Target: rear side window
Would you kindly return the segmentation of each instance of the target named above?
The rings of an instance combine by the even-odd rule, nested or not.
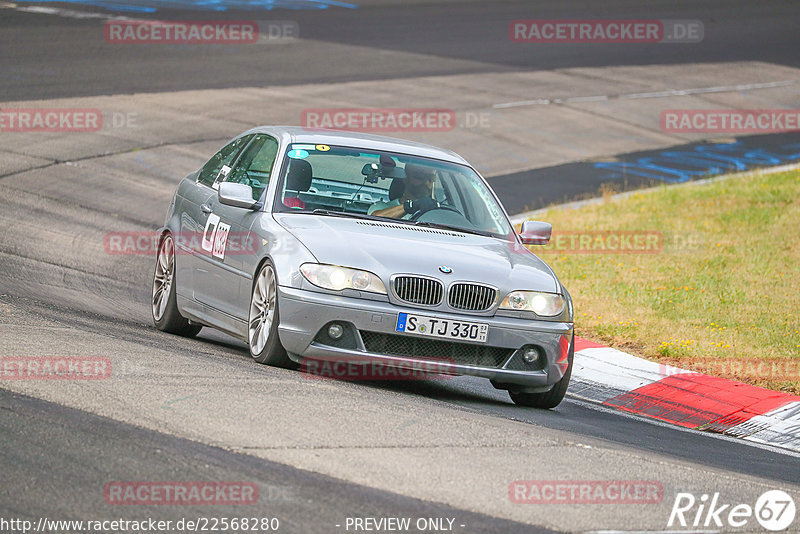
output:
[[[203,166],[198,177],[197,182],[212,187],[225,166],[225,175],[229,171],[232,164],[241,151],[248,143],[253,136],[253,134],[241,137],[233,141],[221,149]]]

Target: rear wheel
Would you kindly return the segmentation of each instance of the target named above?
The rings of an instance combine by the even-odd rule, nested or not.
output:
[[[248,324],[248,337],[250,352],[256,362],[285,368],[295,368],[296,366],[288,356],[278,337],[279,315],[277,293],[277,281],[274,268],[268,260],[262,266],[257,274],[253,285]]]
[[[202,326],[192,324],[179,313],[176,300],[175,275],[175,255],[173,238],[167,234],[160,244],[154,273],[151,305],[152,315],[155,326],[160,330],[170,333],[189,337],[193,337],[201,330]]]
[[[518,405],[537,408],[546,409],[554,408],[560,404],[566,393],[570,380],[574,357],[574,333],[573,335],[568,355],[568,367],[562,379],[554,385],[552,389],[546,392],[540,393],[516,393],[509,390],[509,394],[513,402]]]

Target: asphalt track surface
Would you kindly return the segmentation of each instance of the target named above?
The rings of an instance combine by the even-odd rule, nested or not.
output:
[[[710,1],[645,2],[618,0],[595,5],[552,0],[543,2],[457,2],[415,3],[363,2],[358,9],[243,11],[213,13],[213,18],[226,20],[296,20],[303,42],[288,51],[264,51],[262,47],[237,47],[119,46],[109,50],[96,28],[96,21],[64,18],[43,24],[41,18],[11,10],[3,10],[4,45],[0,51],[0,92],[6,100],[37,99],[77,96],[198,89],[403,78],[434,74],[507,72],[588,66],[699,63],[750,60],[798,66],[797,6],[791,2],[770,0],[757,2],[716,0]],[[508,41],[508,21],[527,18],[556,19],[602,18],[637,19],[702,19],[705,31],[702,48],[691,44],[593,45],[590,50],[580,44],[521,45]],[[210,16],[208,11],[163,10],[153,14],[135,14],[136,18],[195,20]],[[425,55],[421,60],[409,62],[407,54]],[[75,9],[80,6],[68,4],[45,4]]]
[[[544,533],[553,531],[386,493],[252,457],[142,429],[61,406],[0,390],[0,427],[5,437],[3,445],[4,478],[8,481],[31,480],[33,487],[24,492],[6,483],[1,493],[0,514],[4,517],[38,517],[80,520],[96,516],[100,494],[95,481],[111,471],[122,480],[199,480],[252,481],[260,487],[259,502],[239,509],[234,506],[219,506],[212,516],[281,518],[281,531],[317,533],[330,532],[345,521],[344,510],[368,517],[457,517],[475,531],[484,532],[498,529],[511,533]],[[163,521],[209,517],[208,509],[200,506],[166,507],[153,505],[133,510],[120,510],[112,517],[133,520],[149,516]],[[41,449],[44,443],[58,443],[58,449],[70,451],[68,456]]]
[[[615,2],[600,6],[554,2],[539,3],[533,15],[529,2],[407,4],[377,2],[351,10],[301,11],[273,10],[258,18],[297,20],[305,40],[287,54],[231,51],[227,46],[199,49],[120,47],[110,54],[96,34],[85,31],[90,21],[67,17],[46,17],[3,8],[0,90],[6,101],[190,89],[331,82],[355,79],[397,79],[437,73],[511,72],[522,69],[752,60],[798,66],[798,8],[790,2]],[[576,523],[532,513],[523,524],[466,510],[488,508],[483,502],[457,507],[379,489],[387,484],[356,483],[288,466],[304,462],[274,462],[242,452],[242,447],[224,442],[229,428],[220,423],[220,438],[185,439],[167,423],[149,425],[153,417],[105,417],[79,410],[0,389],[0,455],[4,482],[0,491],[0,515],[7,517],[95,518],[156,516],[160,519],[242,513],[238,510],[157,507],[132,510],[108,506],[102,499],[102,486],[110,480],[251,480],[288,498],[260,500],[258,514],[280,516],[285,532],[341,532],[334,526],[348,516],[456,517],[466,532],[539,532],[541,523],[554,525],[560,530],[576,530]],[[0,258],[1,353],[31,353],[40,342],[52,354],[62,342],[70,354],[91,354],[91,344],[74,345],[70,335],[111,346],[140,347],[143,352],[164,351],[198,369],[225,368],[245,380],[277,380],[304,385],[292,375],[252,364],[243,345],[206,328],[195,342],[167,336],[152,328],[148,308],[151,258],[138,256],[110,258],[97,251],[81,254],[79,268],[64,243],[44,243],[64,254],[64,262],[44,263],[26,249],[30,240],[53,238],[44,221],[41,233],[22,237],[11,224]],[[747,498],[751,483],[798,492],[799,457],[711,435],[682,430],[627,416],[568,398],[554,411],[523,410],[510,403],[506,394],[479,380],[460,378],[448,381],[415,383],[326,384],[338,395],[353,396],[354,409],[392,413],[405,403],[446,420],[452,413],[527,426],[538,434],[558,436],[556,446],[581,446],[630,455],[631,461],[651,463],[654,469],[686,470],[684,488],[715,489],[713,480],[727,480]],[[588,48],[565,45],[526,49],[510,46],[505,36],[508,20],[516,18],[599,18],[704,19],[705,45],[687,57],[687,45],[627,47],[604,45]],[[59,197],[59,188],[43,185],[37,193],[8,188],[0,200],[6,220],[56,217],[67,236],[84,226],[99,233],[112,218],[153,226],[161,221],[168,194],[178,177],[155,177],[159,189],[121,199],[132,206],[129,212],[117,208],[119,190],[98,190],[75,207],[73,198]],[[544,184],[543,203],[591,194],[603,176],[587,162],[558,170],[584,179],[574,183]],[[513,199],[516,186],[545,173],[535,169],[492,181],[505,200]],[[795,143],[795,136],[744,140],[765,149]],[[161,10],[157,17],[202,19],[195,11]],[[577,466],[565,467],[558,478],[580,480],[587,477]],[[601,515],[604,525],[644,529],[630,518],[616,522]],[[257,18],[253,12],[225,11],[221,18]],[[325,428],[326,413],[318,413],[319,421],[304,421],[309,435],[318,424]],[[80,12],[107,13],[102,9],[68,4]],[[594,509],[572,508],[570,514],[592,516]],[[425,54],[425,61],[410,62],[404,53]],[[148,401],[143,397],[125,399],[131,406]],[[154,377],[141,375],[142,391]],[[629,188],[651,184],[633,179]],[[372,402],[358,405],[360,395]],[[298,454],[315,455],[313,447]]]

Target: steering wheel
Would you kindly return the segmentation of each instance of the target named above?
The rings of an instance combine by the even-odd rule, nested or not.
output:
[[[447,205],[440,204],[439,206],[426,211],[419,211],[412,215],[408,220],[416,221],[423,215],[435,211],[440,210],[453,212],[463,217],[464,217],[463,213],[451,206]]]

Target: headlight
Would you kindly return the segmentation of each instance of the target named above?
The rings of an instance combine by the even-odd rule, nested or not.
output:
[[[303,275],[312,284],[322,288],[337,291],[345,289],[352,289],[383,294],[387,293],[385,286],[379,277],[370,272],[331,265],[306,263],[299,267]]]
[[[557,316],[564,312],[566,300],[562,295],[549,293],[526,291],[513,291],[507,295],[500,305],[500,309],[504,309],[520,311],[532,311],[538,315],[548,317]]]

